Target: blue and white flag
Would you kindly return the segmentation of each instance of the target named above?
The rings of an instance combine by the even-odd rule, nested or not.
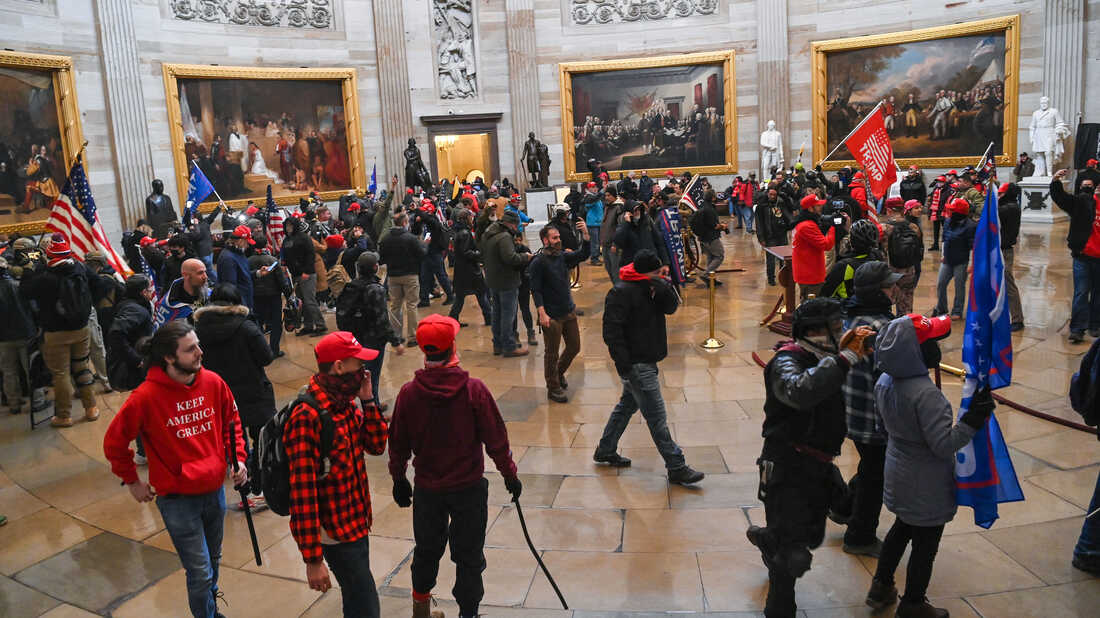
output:
[[[662,237],[670,259],[670,277],[675,285],[682,287],[685,283],[685,255],[683,242],[681,234],[682,220],[678,209],[674,207],[668,207],[659,212],[657,223],[658,229]]]
[[[187,205],[188,215],[193,219],[198,216],[198,205],[215,190],[212,185],[198,166],[197,162],[192,161],[187,198]]]
[[[377,190],[376,171],[376,164],[373,164],[372,171],[370,181],[368,188],[368,190],[371,194],[375,194]]]
[[[1005,267],[1001,251],[997,196],[996,190],[989,186],[984,207],[975,237],[972,261],[973,268],[963,342],[962,359],[965,371],[963,391],[958,413],[960,418],[968,410],[974,394],[986,386],[994,390],[1011,385],[1013,354],[1005,282]],[[984,528],[990,528],[998,517],[998,503],[1025,500],[996,417],[991,416],[985,426],[976,433],[971,442],[957,453],[956,468],[957,504],[974,508],[975,523]]]

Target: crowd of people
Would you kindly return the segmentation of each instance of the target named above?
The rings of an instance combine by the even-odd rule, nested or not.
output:
[[[548,400],[569,402],[569,370],[582,345],[569,275],[585,263],[606,268],[610,281],[603,308],[601,336],[623,387],[593,454],[594,465],[630,467],[618,444],[633,414],[640,410],[672,484],[693,485],[705,478],[687,462],[669,429],[657,368],[668,353],[666,320],[683,302],[669,272],[674,257],[656,222],[661,211],[678,208],[701,251],[697,285],[718,285],[725,252],[722,235],[741,228],[765,247],[792,245],[791,275],[803,297],[792,319],[792,341],[783,343],[763,373],[766,395],[759,493],[768,521],[747,531],[770,573],[766,616],[795,616],[795,581],[808,570],[829,518],[847,527],[843,550],[880,558],[866,602],[879,609],[898,602],[898,616],[947,616],[924,598],[943,527],[955,515],[953,456],[983,424],[995,406],[988,391],[979,392],[960,422],[927,374],[940,360],[938,344],[963,313],[970,254],[986,191],[997,191],[1012,330],[1025,327],[1011,268],[1021,218],[1017,185],[977,182],[977,170],[950,171],[928,183],[913,166],[886,196],[873,197],[859,171],[845,168],[832,175],[798,165],[759,183],[753,174],[721,189],[691,176],[597,178],[572,188],[530,248],[523,229],[531,220],[511,186],[479,183],[399,194],[396,176],[380,194],[346,195],[336,210],[309,198],[276,227],[272,211],[254,206],[186,218],[162,239],[143,223],[123,237],[122,248],[135,273],[124,278],[94,251],[77,260],[64,236],[6,239],[0,267],[0,365],[7,410],[46,410],[45,387],[53,385],[53,427],[73,426],[73,397],[79,397],[85,422],[99,418],[95,388],[132,391],[108,428],[103,448],[112,468],[138,502],[155,501],[187,574],[188,603],[194,616],[218,617],[217,571],[226,505],[224,476],[254,493],[233,506],[263,509],[270,484],[284,481],[286,509],[311,588],[323,592],[339,582],[345,616],[378,616],[379,600],[369,566],[370,495],[363,455],[388,453],[394,503],[413,508],[413,617],[439,618],[430,601],[446,544],[458,569],[453,592],[462,617],[476,616],[482,596],[487,502],[484,456],[489,455],[515,501],[523,492],[503,421],[488,387],[461,367],[456,340],[466,297],[474,296],[498,357],[522,357],[541,342]],[[1063,170],[1051,184],[1052,198],[1071,218],[1068,242],[1075,264],[1070,341],[1100,334],[1100,229],[1093,224],[1100,193],[1087,177],[1072,194],[1062,188]],[[314,347],[317,371],[288,406],[279,411],[266,367],[283,355],[282,332],[319,338]],[[391,411],[378,387],[387,345],[398,355],[417,347],[425,361],[397,393]],[[912,307],[926,251],[938,252],[937,305],[921,316]],[[1087,524],[1073,564],[1100,573],[1100,534]],[[847,483],[833,463],[847,437],[859,452],[858,472]],[[911,542],[905,594],[898,600],[893,574]],[[883,503],[898,517],[883,541],[875,536]],[[286,469],[273,474],[265,444],[273,434]],[[695,210],[680,200],[694,179],[702,187]],[[778,262],[769,254],[764,276],[776,286]],[[932,240],[924,239],[923,217],[932,220]],[[955,281],[954,305],[946,304],[950,281]],[[210,230],[220,213],[222,233]]]

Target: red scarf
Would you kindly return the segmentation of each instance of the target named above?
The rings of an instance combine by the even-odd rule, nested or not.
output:
[[[620,279],[627,281],[645,281],[649,280],[649,277],[636,271],[633,262],[620,268]]]

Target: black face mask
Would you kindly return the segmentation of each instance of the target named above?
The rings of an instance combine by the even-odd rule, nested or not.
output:
[[[938,367],[942,359],[942,353],[936,340],[929,340],[919,345],[923,361],[926,367],[932,369]]]
[[[1079,189],[1079,193],[1083,195],[1090,195],[1094,193],[1094,188],[1088,185],[1084,185]]]

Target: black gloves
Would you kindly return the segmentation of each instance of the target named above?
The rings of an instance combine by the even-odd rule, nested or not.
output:
[[[963,416],[961,421],[969,425],[975,429],[980,429],[984,425],[995,408],[995,404],[992,397],[990,388],[986,386],[973,395],[968,411]]]
[[[394,478],[393,493],[393,498],[395,502],[399,507],[404,508],[411,506],[412,502],[412,489],[411,485],[406,477]]]
[[[512,496],[513,501],[517,501],[522,491],[522,484],[518,477],[504,478],[505,487]]]

